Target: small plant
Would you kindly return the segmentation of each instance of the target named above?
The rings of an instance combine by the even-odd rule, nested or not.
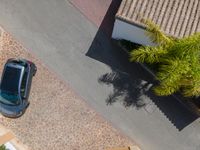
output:
[[[197,33],[188,37],[180,39],[173,38],[168,36],[162,32],[158,26],[149,20],[143,20],[147,26],[147,34],[154,43],[156,43],[156,46],[143,46],[131,51],[130,56],[131,61],[139,62],[157,66],[156,73],[157,80],[161,83],[153,88],[153,89],[156,94],[160,96],[165,96],[170,95],[178,91],[179,91],[186,97],[196,97],[200,96],[200,33]]]
[[[5,145],[1,145],[0,148],[0,150],[9,150],[7,149],[6,149]]]

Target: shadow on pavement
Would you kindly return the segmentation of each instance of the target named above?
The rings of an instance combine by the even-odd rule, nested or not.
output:
[[[107,84],[108,85],[112,85],[114,88],[114,90],[112,94],[111,92],[106,100],[107,105],[110,105],[117,101],[121,101],[125,107],[136,106],[136,108],[140,108],[146,105],[144,101],[141,98],[141,97],[144,93],[144,91],[148,90],[151,86],[152,85],[143,80],[138,79],[134,80],[133,79],[129,74],[125,72],[121,72],[120,70],[116,70],[111,73],[109,73],[102,75],[99,79],[99,83]]]
[[[106,100],[107,105],[111,105],[116,102],[120,102],[126,107],[134,107],[138,109],[143,108],[149,113],[153,113],[153,112],[157,107],[165,115],[178,130],[181,130],[192,122],[198,118],[189,111],[173,97],[159,97],[154,95],[151,90],[152,85],[156,82],[151,74],[148,72],[137,63],[130,63],[128,60],[129,56],[114,43],[111,39],[111,35],[114,22],[114,17],[120,4],[121,0],[113,0],[95,37],[86,55],[109,66],[112,71],[107,73],[100,76],[98,81],[100,84],[113,85],[113,92],[109,94]]]
[[[181,104],[178,100],[171,96],[165,97],[161,97],[157,96],[150,91],[147,94],[151,99],[154,103],[161,111],[171,122],[179,131],[181,130],[194,121],[199,117],[188,110],[188,109]]]

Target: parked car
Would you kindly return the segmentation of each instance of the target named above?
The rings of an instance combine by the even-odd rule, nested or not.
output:
[[[3,73],[1,78],[0,89],[0,113],[5,116],[8,117],[14,118],[19,117],[24,114],[24,113],[26,109],[29,105],[29,103],[28,99],[31,87],[32,79],[33,77],[36,73],[37,69],[36,65],[32,62],[24,59],[13,59],[14,58],[7,60],[7,61],[4,67]]]

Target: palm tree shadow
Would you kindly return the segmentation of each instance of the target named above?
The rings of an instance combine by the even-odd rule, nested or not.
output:
[[[172,97],[159,97],[154,94],[151,89],[152,85],[156,84],[155,78],[137,63],[131,63],[128,61],[129,57],[127,53],[124,53],[122,49],[111,40],[112,27],[113,27],[115,15],[120,4],[121,0],[113,0],[104,18],[102,23],[99,28],[93,41],[86,55],[91,58],[103,63],[110,67],[112,71],[108,73],[101,75],[97,81],[101,84],[105,84],[113,87],[113,92],[109,94],[105,101],[107,105],[111,105],[117,102],[121,103],[127,108],[133,107],[137,109],[144,108],[148,113],[152,113],[152,107],[154,109],[158,108],[163,114],[178,130],[182,130],[184,128],[192,122],[197,119],[197,116],[191,113],[176,100]]]
[[[112,93],[111,92],[106,100],[107,105],[111,105],[116,102],[119,101],[127,108],[128,107],[135,107],[139,109],[140,108],[145,106],[146,104],[144,100],[140,98],[142,97],[147,90],[149,90],[152,85],[153,84],[151,84],[144,80],[136,79],[138,80],[133,80],[133,77],[132,79],[129,73],[123,72],[119,70],[115,70],[110,73],[107,73],[103,75],[99,78],[99,83],[108,85],[112,85],[114,89]]]

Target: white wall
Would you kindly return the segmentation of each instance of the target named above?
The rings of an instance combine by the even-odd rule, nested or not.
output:
[[[156,45],[154,44],[153,44],[145,34],[145,29],[143,29],[134,25],[124,22],[120,20],[116,19],[114,25],[113,33],[112,34],[112,38],[117,39],[123,39],[131,41],[135,43],[137,43],[143,45]]]

